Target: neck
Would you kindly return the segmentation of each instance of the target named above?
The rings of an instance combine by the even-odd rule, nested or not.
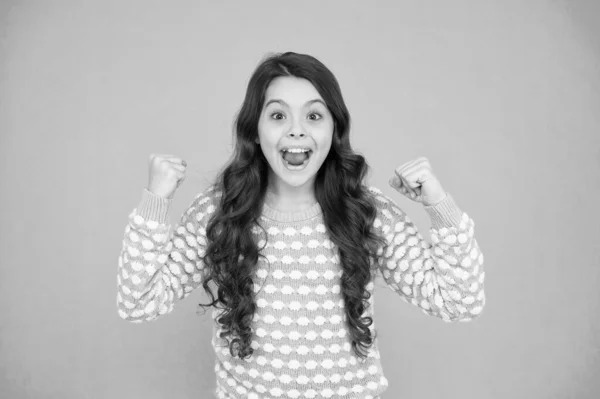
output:
[[[285,194],[277,193],[268,188],[265,197],[265,201],[270,207],[282,212],[290,212],[303,211],[308,209],[315,205],[317,202],[314,192],[302,194]]]

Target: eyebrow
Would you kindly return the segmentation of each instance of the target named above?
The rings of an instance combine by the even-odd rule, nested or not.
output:
[[[265,108],[272,103],[278,103],[287,107],[289,107],[289,105],[284,101],[280,99],[271,99],[265,104]],[[312,99],[314,100],[307,101],[304,106],[306,107],[307,106],[317,102],[322,104],[322,105],[326,107],[326,104],[320,99]]]

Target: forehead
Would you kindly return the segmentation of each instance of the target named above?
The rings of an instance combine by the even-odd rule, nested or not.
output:
[[[272,80],[265,93],[265,102],[272,99],[280,99],[291,105],[301,105],[310,100],[317,99],[323,100],[312,83],[306,79],[295,77],[286,76],[284,77],[279,77]]]

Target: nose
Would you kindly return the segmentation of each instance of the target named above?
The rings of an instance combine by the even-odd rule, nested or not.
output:
[[[305,135],[305,133],[300,131],[301,132],[299,132],[292,130],[291,130],[288,135],[291,137],[298,137],[303,138]]]
[[[293,120],[292,125],[288,134],[289,137],[293,137],[298,138],[298,137],[302,138],[306,135],[305,134],[303,127],[300,120],[297,118],[293,118]]]

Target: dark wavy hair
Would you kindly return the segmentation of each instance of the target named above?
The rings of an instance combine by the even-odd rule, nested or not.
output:
[[[267,233],[258,223],[267,190],[269,165],[260,147],[255,141],[258,136],[258,124],[264,102],[265,93],[271,81],[277,77],[292,76],[309,80],[324,100],[334,119],[334,130],[331,148],[315,179],[315,196],[323,211],[324,222],[331,241],[338,247],[343,273],[341,279],[341,293],[345,302],[345,312],[354,350],[359,357],[366,358],[361,349],[371,347],[374,339],[369,328],[373,322],[371,317],[362,317],[371,295],[366,288],[371,276],[370,260],[376,261],[377,244],[385,244],[384,239],[370,230],[376,216],[373,196],[362,182],[369,169],[364,157],[352,151],[349,138],[350,116],[343,99],[340,87],[333,73],[317,59],[309,55],[288,52],[269,55],[263,59],[250,78],[243,103],[235,119],[234,128],[235,151],[231,159],[214,180],[213,188],[222,194],[216,210],[206,228],[207,242],[204,259],[208,267],[202,285],[212,299],[212,303],[200,307],[220,306],[223,310],[217,320],[221,327],[220,337],[227,341],[231,355],[243,359],[253,354],[251,324],[256,308],[253,280],[259,256],[265,259],[252,235],[255,226]],[[216,299],[208,284],[213,279],[218,289]],[[234,354],[235,347],[239,354]]]

